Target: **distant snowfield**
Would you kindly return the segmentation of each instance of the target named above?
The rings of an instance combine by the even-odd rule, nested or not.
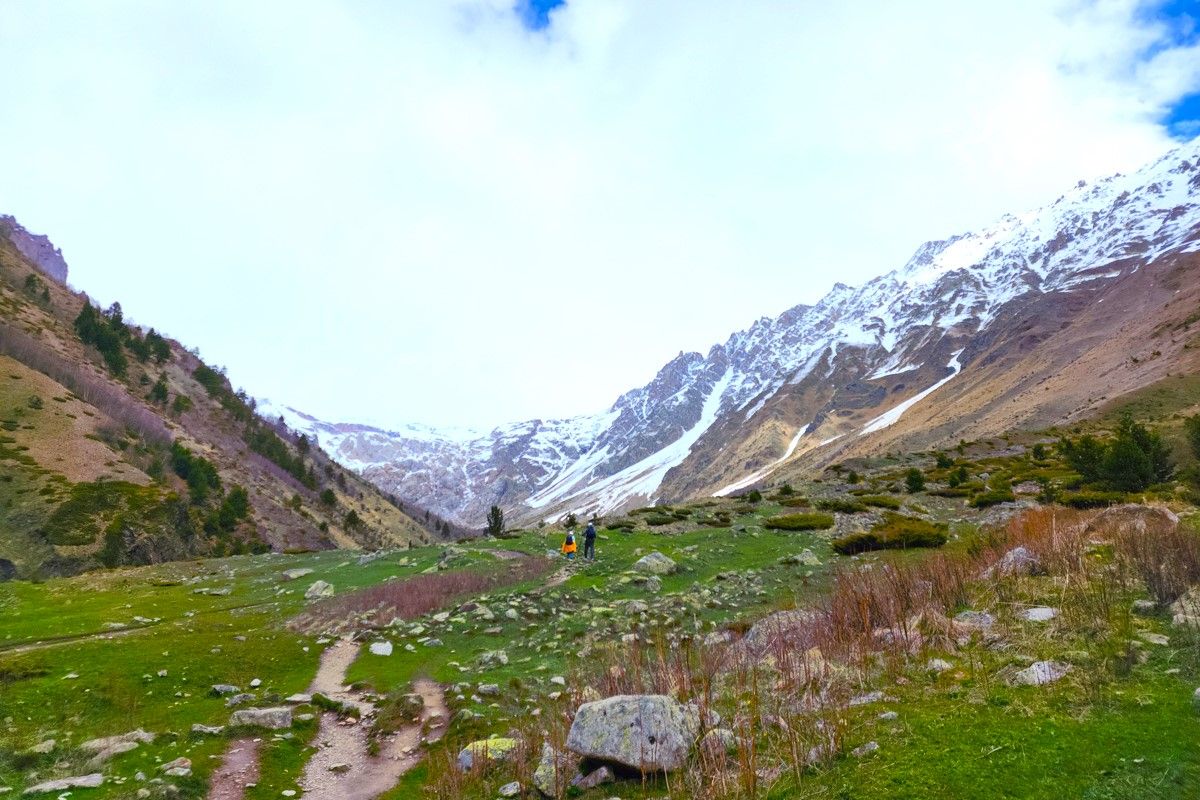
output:
[[[780,458],[766,467],[738,481],[728,485],[713,493],[712,497],[724,497],[734,492],[748,487],[768,476],[792,456],[802,438],[809,430],[812,425],[805,425],[797,433],[791,441],[784,455]]]
[[[526,504],[534,508],[543,508],[553,503],[566,502],[582,497],[586,501],[576,510],[604,513],[618,507],[629,498],[643,496],[651,500],[668,472],[686,459],[694,445],[718,418],[724,396],[733,376],[732,370],[727,370],[720,380],[716,382],[705,400],[699,421],[677,440],[650,456],[600,481],[579,487],[579,482],[585,479],[593,467],[603,462],[608,452],[588,453],[566,473],[543,491],[527,500]]]
[[[947,366],[953,370],[952,374],[944,378],[928,388],[868,422],[859,434],[860,436],[869,434],[886,428],[896,423],[907,410],[958,375],[962,367],[959,357],[964,350],[960,349],[953,354],[951,359]]]

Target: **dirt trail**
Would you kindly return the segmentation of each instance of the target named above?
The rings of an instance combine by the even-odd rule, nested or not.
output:
[[[212,776],[207,800],[240,800],[244,797],[247,785],[257,783],[259,776],[258,739],[241,739],[231,742],[224,755],[222,763]]]
[[[360,709],[363,721],[343,720],[330,711],[322,714],[316,741],[318,749],[308,763],[300,783],[305,797],[320,800],[371,800],[392,788],[403,774],[419,762],[423,725],[435,716],[440,718],[429,734],[430,740],[440,738],[449,717],[441,687],[435,682],[424,680],[414,681],[414,688],[425,700],[420,722],[408,725],[382,741],[379,756],[369,756],[368,728],[376,708],[359,694],[344,687],[346,672],[358,654],[361,645],[343,639],[323,652],[320,668],[309,689]]]

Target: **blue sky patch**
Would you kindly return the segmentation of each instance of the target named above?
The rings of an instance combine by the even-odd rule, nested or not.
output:
[[[550,25],[550,11],[564,4],[565,0],[518,0],[514,5],[514,9],[527,27],[533,30],[542,30]]]

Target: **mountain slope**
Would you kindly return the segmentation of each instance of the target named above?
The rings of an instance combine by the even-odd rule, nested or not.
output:
[[[1019,216],[1009,215],[981,231],[922,245],[907,264],[856,289],[838,284],[815,306],[796,306],[773,320],[764,318],[703,354],[681,352],[647,385],[627,393],[601,414],[560,421],[530,421],[475,434],[410,427],[396,431],[323,423],[287,408],[289,422],[313,434],[338,459],[385,489],[466,522],[477,522],[494,501],[522,519],[553,517],[569,510],[603,512],[625,506],[736,490],[796,465],[806,468],[837,458],[902,446],[926,446],[1004,431],[1012,425],[1047,425],[1076,418],[1101,400],[1197,364],[1179,324],[1195,309],[1196,255],[1200,247],[1200,141],[1193,141],[1133,174],[1079,185],[1049,205]]]
[[[29,234],[10,217],[0,218],[0,578],[77,572],[88,568],[251,551],[394,545],[435,541],[446,526],[419,508],[401,506],[284,427],[255,415],[252,401],[178,343],[127,322],[118,306],[103,312],[65,285],[67,263],[47,239]]]

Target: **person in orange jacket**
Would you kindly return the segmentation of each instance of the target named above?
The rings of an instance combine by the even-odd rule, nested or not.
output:
[[[569,560],[574,560],[577,547],[575,539],[575,535],[573,530],[569,530],[566,535],[564,542],[561,548],[562,553],[564,553]]]

